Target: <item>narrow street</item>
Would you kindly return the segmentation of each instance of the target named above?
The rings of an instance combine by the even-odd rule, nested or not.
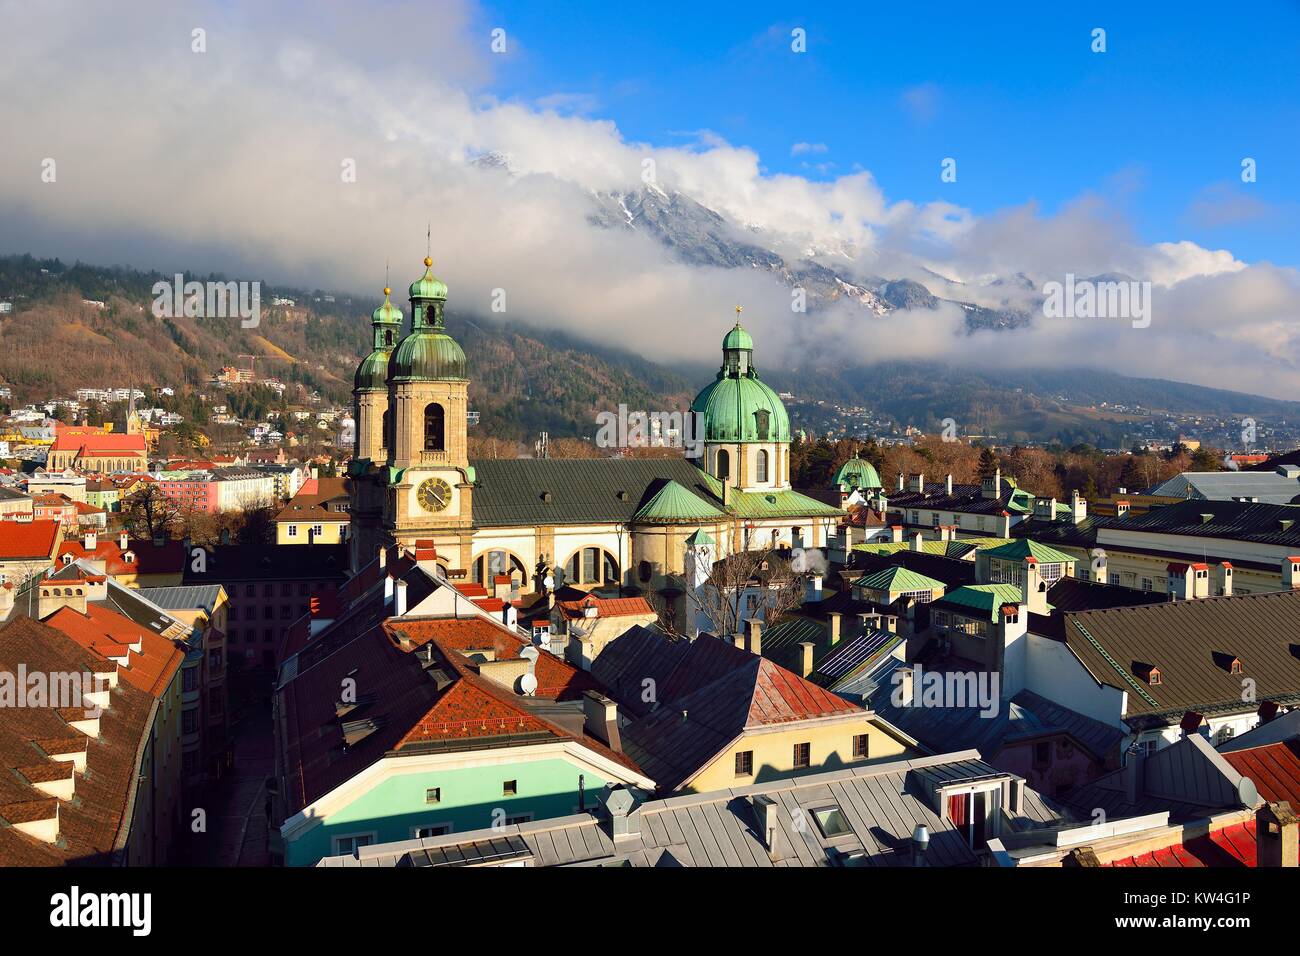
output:
[[[233,766],[226,778],[210,786],[207,793],[197,795],[191,810],[202,807],[207,813],[207,833],[189,833],[189,848],[183,863],[196,866],[267,866],[270,862],[267,846],[266,780],[274,771],[273,744],[270,705],[268,700],[247,699],[242,711],[232,709],[232,719],[238,714],[238,723],[231,726],[234,755]]]

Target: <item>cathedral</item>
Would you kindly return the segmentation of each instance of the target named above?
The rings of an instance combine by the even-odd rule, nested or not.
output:
[[[782,402],[753,367],[754,341],[738,320],[722,340],[722,363],[715,380],[699,393],[691,408],[702,418],[704,450],[702,458],[496,459],[469,460],[467,435],[469,366],[465,352],[444,327],[447,286],[433,275],[431,258],[424,259],[425,273],[409,286],[410,325],[403,336],[403,311],[392,303],[390,288],[372,316],[372,350],[357,367],[354,389],[356,440],[350,467],[353,569],[367,563],[380,547],[395,544],[436,550],[436,560],[454,575],[485,583],[508,574],[526,590],[539,589],[545,581],[608,593],[676,593],[687,568],[744,549],[824,546],[844,512],[792,490],[789,481],[790,422]]]

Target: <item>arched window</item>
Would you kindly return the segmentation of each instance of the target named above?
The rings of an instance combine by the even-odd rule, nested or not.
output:
[[[757,473],[756,480],[760,483],[768,482],[768,475],[769,453],[765,450],[759,450],[757,456]]]
[[[764,441],[768,440],[770,423],[770,413],[765,409],[758,409],[754,413],[757,437],[760,441]]]
[[[729,453],[725,450],[719,450],[716,455],[715,472],[715,477],[726,480],[729,476]]]
[[[391,447],[390,437],[391,421],[391,410],[386,408],[382,415],[381,438],[381,447]]]
[[[393,344],[393,332],[390,328],[390,330],[385,330],[385,345],[391,347]]]
[[[425,407],[424,418],[424,451],[445,451],[445,438],[444,423],[445,415],[443,407],[436,403],[431,403]]]

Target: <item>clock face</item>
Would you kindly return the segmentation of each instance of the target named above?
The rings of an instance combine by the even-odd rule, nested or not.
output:
[[[425,510],[434,513],[440,512],[446,509],[451,501],[451,487],[443,478],[428,478],[418,486],[417,497],[420,504]]]

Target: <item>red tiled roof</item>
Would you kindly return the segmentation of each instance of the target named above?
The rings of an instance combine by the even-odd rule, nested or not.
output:
[[[27,819],[43,819],[56,802],[59,809],[59,844],[48,844],[10,826],[0,827],[0,866],[37,866],[110,863],[133,783],[139,771],[136,757],[152,710],[149,696],[126,682],[119,682],[99,720],[99,736],[93,741],[71,728],[54,708],[6,708],[0,711],[0,815],[11,824]],[[21,662],[31,671],[62,672],[92,672],[102,666],[98,659],[59,631],[24,616],[0,627],[0,670],[14,673]],[[75,777],[75,801],[58,801],[31,786],[32,778],[65,771],[69,754],[86,753],[87,772]],[[42,755],[48,756],[50,771],[38,770]]]
[[[0,525],[0,560],[13,560],[37,558],[49,558],[53,556],[60,525],[58,521],[43,519],[25,523],[15,522],[5,522]]]
[[[598,598],[590,597],[574,601],[558,601],[557,605],[565,617],[570,620],[583,618],[583,608],[596,607],[599,618],[612,617],[654,615],[654,610],[644,597],[616,598]]]
[[[1260,795],[1269,802],[1288,801],[1294,810],[1300,810],[1300,736],[1289,740],[1263,746],[1228,752],[1221,754],[1235,770],[1253,781]]]
[[[44,623],[62,632],[81,645],[106,657],[129,657],[128,666],[119,670],[120,677],[160,700],[184,658],[184,653],[172,641],[141,627],[120,613],[90,604],[85,615],[70,607],[63,607],[46,618]],[[128,648],[140,644],[141,650],[138,654]]]
[[[1214,831],[1209,834],[1191,839],[1184,843],[1113,861],[1106,865],[1113,867],[1199,868],[1204,867],[1255,867],[1256,860],[1255,822],[1251,820]]]
[[[530,645],[503,626],[482,618],[450,619],[417,619],[395,618],[384,623],[390,634],[399,630],[419,646],[432,640],[441,648],[469,655],[476,651],[490,651],[496,661],[520,659],[522,649]],[[578,698],[586,689],[603,690],[602,686],[586,672],[576,668],[546,651],[540,651],[534,671],[538,684],[536,695],[545,698],[563,700]]]
[[[117,453],[137,453],[143,456],[147,451],[145,435],[119,433],[107,433],[88,428],[60,427],[51,448],[52,451],[76,451],[84,455],[97,455]]]

